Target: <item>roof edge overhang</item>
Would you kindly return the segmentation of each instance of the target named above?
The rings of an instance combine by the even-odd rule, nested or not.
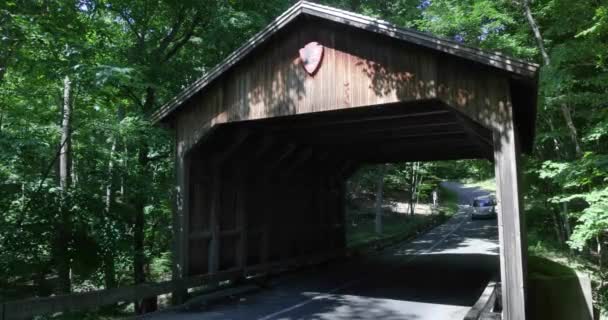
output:
[[[272,37],[276,33],[298,17],[302,15],[311,16],[372,32],[462,58],[506,72],[519,79],[529,79],[536,82],[539,65],[522,60],[510,57],[499,52],[490,52],[462,44],[455,41],[437,37],[427,33],[399,27],[385,21],[331,7],[305,1],[300,1],[291,7],[262,30],[247,41],[206,74],[194,82],[150,115],[150,120],[155,123],[162,121],[198,92],[206,87],[249,54]]]

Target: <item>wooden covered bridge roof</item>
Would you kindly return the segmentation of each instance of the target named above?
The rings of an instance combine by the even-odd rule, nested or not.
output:
[[[492,127],[494,110],[483,110],[490,104],[498,105],[505,102],[511,107],[524,152],[532,149],[536,111],[537,65],[496,52],[485,51],[425,33],[398,27],[385,21],[301,0],[221,62],[150,116],[154,122],[168,122],[177,127],[189,150],[206,133],[221,134],[219,140],[230,145],[234,130],[247,127],[259,137],[269,135],[280,136],[287,144],[296,143],[367,162],[485,158],[492,158]],[[324,75],[307,75],[293,67],[298,48],[313,39],[335,52],[322,63],[321,68],[332,68]],[[218,124],[224,124],[221,130],[207,131]],[[337,78],[328,81],[327,73],[333,73]],[[507,91],[510,96],[505,100],[500,95]],[[317,81],[309,90],[308,81]],[[363,91],[373,91],[375,98]],[[346,96],[341,102],[340,93]],[[361,80],[363,74],[369,79]]]

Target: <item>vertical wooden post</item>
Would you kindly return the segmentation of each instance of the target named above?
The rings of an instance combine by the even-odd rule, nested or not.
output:
[[[319,247],[318,246],[317,250],[323,250],[327,249],[326,242],[330,231],[326,224],[327,207],[326,200],[327,191],[325,182],[325,178],[322,174],[318,174],[317,181],[318,187],[317,198],[316,198],[318,210],[318,217],[317,217]]]
[[[525,230],[525,221],[522,212],[522,206],[520,190],[519,159],[519,143],[510,105],[505,105],[499,112],[499,129],[493,131],[496,184],[497,182],[498,222],[500,249],[500,259],[502,286],[503,319],[510,320],[525,320],[526,300],[526,288],[527,244]]]
[[[270,228],[271,230],[270,221],[272,219],[271,212],[267,209],[271,206],[268,204],[264,205],[264,209],[261,213],[261,219],[263,219],[262,228],[262,232],[260,244],[260,263],[263,264],[267,263],[269,259],[269,256]],[[275,190],[270,189],[270,184],[266,175],[263,179],[263,183],[262,188],[264,196],[263,201],[269,201],[268,195],[271,194]],[[259,210],[259,201],[258,204],[258,208],[255,208]]]
[[[339,228],[336,228],[335,232],[338,232],[337,239],[338,244],[337,249],[340,250],[346,249],[346,183],[345,178],[341,178],[338,185],[339,194],[338,195],[338,205],[337,203],[338,216],[337,223],[339,224]]]
[[[216,165],[211,165],[212,174],[211,200],[210,225],[211,239],[209,244],[208,267],[208,271],[210,274],[214,274],[218,272],[219,268],[220,238],[219,226],[220,228],[219,218],[221,207],[221,166],[218,162],[214,161],[212,162]]]
[[[176,183],[174,204],[173,211],[173,263],[172,278],[175,280],[184,278],[188,276],[189,232],[188,228],[189,222],[189,185],[190,163],[186,155],[186,151],[183,143],[178,139],[176,139],[175,160],[175,173]],[[184,289],[180,289],[173,292],[172,296],[174,304],[179,304],[183,303],[188,291]]]
[[[246,200],[248,189],[248,176],[242,172],[247,164],[244,163],[239,163],[237,170],[237,189],[236,201],[237,228],[240,232],[238,248],[236,260],[238,267],[245,269],[247,262],[247,258],[248,254],[247,249],[247,242],[248,238],[247,225]]]

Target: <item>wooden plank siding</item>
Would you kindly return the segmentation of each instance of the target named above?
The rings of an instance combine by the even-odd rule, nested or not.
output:
[[[336,26],[321,27],[312,20],[300,28],[282,36],[258,54],[247,58],[239,65],[227,72],[221,80],[208,88],[179,112],[175,121],[180,124],[178,135],[188,149],[197,142],[207,129],[216,124],[242,120],[262,119],[272,117],[383,104],[401,101],[435,98],[436,71],[436,53],[407,44],[394,44],[371,34],[363,36]],[[308,76],[302,67],[298,55],[298,49],[309,41],[316,41],[325,46],[324,59],[314,77]]]
[[[403,42],[430,49],[438,53],[443,53],[490,67],[495,71],[504,72],[520,78],[534,78],[539,66],[535,64],[507,56],[499,52],[488,52],[452,40],[440,38],[429,34],[398,27],[387,22],[347,11],[304,1],[299,1],[222,61],[214,68],[160,108],[151,116],[155,122],[164,119],[188,101],[194,95],[215,81],[231,68],[236,65],[240,64],[243,59],[270,42],[278,34],[299,21],[312,18],[341,25],[356,30],[371,33],[375,36],[379,36],[387,38],[394,42]]]

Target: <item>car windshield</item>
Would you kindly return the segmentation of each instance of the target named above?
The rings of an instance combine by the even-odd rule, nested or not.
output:
[[[473,205],[475,207],[488,207],[493,206],[493,201],[490,199],[475,199]]]

